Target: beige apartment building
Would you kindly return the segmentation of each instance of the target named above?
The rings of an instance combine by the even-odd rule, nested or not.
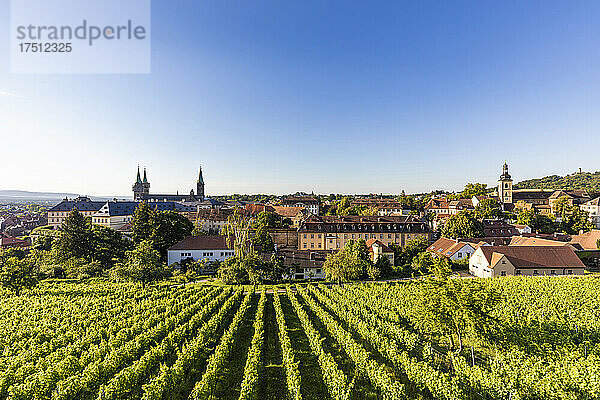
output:
[[[84,217],[91,217],[102,208],[106,201],[92,201],[87,197],[80,196],[74,199],[68,199],[66,198],[56,205],[48,210],[48,225],[52,226],[53,229],[57,229],[61,227],[63,223],[73,209],[77,209]]]
[[[392,243],[403,246],[410,240],[420,237],[424,237],[430,240],[431,233],[427,224],[412,216],[312,216],[302,223],[298,231],[298,250],[336,250],[342,248],[349,240],[366,240],[375,239],[388,246]]]

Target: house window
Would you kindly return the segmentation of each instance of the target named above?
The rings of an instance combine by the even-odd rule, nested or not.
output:
[[[303,246],[303,248],[307,248],[307,243],[304,243]]]
[[[568,270],[567,273],[568,275],[572,275],[573,274],[573,270]]]
[[[555,275],[556,274],[555,270],[551,270],[550,273],[551,275]]]
[[[459,259],[462,258],[462,253],[459,252],[457,255],[457,256]]]
[[[318,244],[318,248],[321,248],[322,247],[320,241]]]
[[[538,275],[538,270],[533,270],[533,275]]]
[[[503,264],[506,264],[506,261],[504,260],[503,259],[501,263]]]
[[[501,276],[506,276],[506,271],[501,271]]]
[[[311,239],[314,239],[314,234],[311,234]]]
[[[315,243],[311,242],[311,248],[314,248],[314,244]]]
[[[516,270],[515,273],[517,275],[521,275],[521,271],[520,270]]]

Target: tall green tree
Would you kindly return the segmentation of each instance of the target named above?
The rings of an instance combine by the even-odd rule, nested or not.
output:
[[[190,236],[194,227],[192,222],[185,217],[173,211],[152,211],[150,220],[151,226],[151,231],[149,239],[155,249],[159,251],[162,260],[166,262],[167,256],[167,249],[171,246],[189,236]]]
[[[113,278],[120,280],[129,280],[141,282],[143,286],[151,282],[161,280],[169,276],[170,272],[160,260],[160,253],[152,247],[152,242],[148,240],[144,240],[136,245],[134,249],[126,253],[126,259],[124,263],[118,265],[110,271]]]
[[[127,239],[119,232],[107,227],[98,225],[94,225],[92,228],[92,254],[91,258],[99,263],[102,269],[106,269],[111,267],[125,258],[126,252],[132,249],[133,245],[131,241]]]
[[[149,239],[152,233],[152,216],[154,212],[150,207],[147,202],[141,202],[136,209],[134,213],[133,217],[131,221],[132,229],[132,238],[136,244],[141,242],[141,241]]]
[[[56,243],[57,247],[57,255],[59,259],[65,261],[74,258],[81,258],[90,261],[93,248],[91,222],[89,218],[86,219],[75,207],[69,214],[63,224],[61,234]]]
[[[482,237],[484,236],[483,225],[476,217],[476,215],[471,210],[466,210],[457,214],[450,216],[446,221],[442,229],[442,234],[444,237],[455,238],[469,238]]]
[[[371,262],[367,249],[365,241],[361,239],[357,241],[351,240],[346,243],[343,248],[335,253],[328,255],[324,264],[323,269],[328,280],[340,282],[350,281],[359,279],[366,274]]]
[[[22,259],[15,257],[6,257],[0,256],[0,285],[12,291],[17,295],[19,295],[23,289],[27,289],[36,286],[39,282],[35,268],[35,264],[26,258]]]
[[[504,217],[504,214],[501,208],[499,203],[495,200],[491,198],[486,198],[481,200],[475,208],[474,212],[477,219],[500,219]]]

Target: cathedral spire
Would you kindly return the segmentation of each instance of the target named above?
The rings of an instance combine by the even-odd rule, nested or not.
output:
[[[138,164],[137,174],[136,183],[142,183],[140,176],[140,171],[139,166]]]
[[[204,183],[202,171],[202,167],[200,166],[199,168],[199,172],[198,183],[204,185]]]
[[[148,183],[146,171],[146,170],[145,166],[144,168],[143,183]]]

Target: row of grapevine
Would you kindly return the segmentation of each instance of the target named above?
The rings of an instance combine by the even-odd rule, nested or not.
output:
[[[382,320],[371,320],[372,323],[368,324],[358,317],[357,310],[348,306],[356,303],[350,298],[336,297],[334,301],[326,297],[323,293],[312,286],[308,286],[309,291],[321,302],[334,311],[337,316],[344,321],[364,339],[368,342],[384,356],[397,368],[405,373],[409,380],[426,389],[436,398],[450,400],[465,399],[467,396],[450,377],[423,361],[419,361],[409,355],[407,351],[401,349],[397,341],[389,338],[381,332]]]
[[[311,347],[311,351],[317,359],[321,370],[322,375],[330,396],[334,399],[344,400],[349,399],[354,384],[349,383],[347,377],[339,368],[332,355],[324,351],[322,344],[323,339],[313,325],[308,315],[299,303],[295,295],[288,287],[287,294],[290,301],[295,310],[297,315],[301,322],[304,331],[309,341]]]
[[[263,288],[259,301],[258,306],[253,325],[254,331],[244,370],[244,377],[241,386],[239,400],[257,400],[257,391],[260,373],[261,357],[264,344],[264,316],[267,299],[266,290]]]
[[[8,388],[9,398],[14,399],[48,398],[55,385],[58,381],[76,373],[91,361],[96,356],[111,345],[118,343],[118,339],[127,340],[160,322],[162,314],[167,310],[166,305],[180,301],[177,296],[164,301],[151,298],[148,303],[141,303],[147,309],[142,309],[131,318],[118,319],[110,314],[107,323],[116,320],[113,324],[122,328],[112,336],[113,340],[109,342],[97,336],[86,337],[72,345],[66,345],[38,360],[36,364],[30,363],[22,366],[14,372],[10,369],[4,372],[1,382],[3,387],[7,387],[16,382],[21,382]],[[23,373],[27,373],[26,378],[19,378]],[[157,308],[149,307],[156,304]],[[28,366],[35,365],[35,369]]]
[[[195,313],[187,323],[178,326],[171,329],[168,334],[158,345],[153,347],[147,351],[131,365],[121,370],[109,381],[105,384],[101,386],[97,398],[100,400],[114,400],[128,397],[132,390],[142,383],[167,355],[176,352],[183,341],[196,333],[197,329],[205,323],[206,318],[214,312],[219,307],[222,302],[222,296],[212,301],[199,312]]]
[[[213,290],[203,297],[192,296],[193,302],[181,310],[172,308],[172,314],[149,330],[143,331],[129,340],[116,347],[109,348],[86,366],[82,371],[63,380],[58,383],[52,395],[52,400],[64,400],[78,397],[91,396],[97,393],[98,388],[120,370],[135,361],[150,347],[163,339],[176,327],[189,321],[203,305],[206,301],[210,301],[209,306],[216,305],[223,301],[226,293]]]
[[[275,287],[273,291],[274,299],[274,305],[278,329],[278,333],[283,355],[283,360],[286,370],[287,386],[289,397],[293,400],[301,400],[302,398],[300,390],[301,386],[300,374],[298,368],[298,364],[295,360],[294,351],[288,335],[285,319],[281,305],[277,287]]]
[[[230,325],[221,338],[219,343],[210,357],[205,371],[201,379],[195,385],[189,397],[190,400],[196,400],[210,398],[218,379],[220,371],[223,367],[228,357],[243,319],[250,308],[253,292],[249,291],[236,313]]]
[[[218,328],[232,309],[242,295],[242,290],[240,289],[223,304],[218,313],[213,316],[192,339],[185,343],[177,353],[177,358],[174,364],[170,366],[163,365],[157,376],[156,376],[143,386],[143,400],[158,400],[167,397],[170,391],[180,386],[190,369],[195,366],[203,355],[206,345],[213,337]]]
[[[361,372],[364,372],[370,381],[382,394],[385,399],[401,399],[406,397],[403,385],[399,382],[394,380],[384,366],[371,358],[363,346],[356,342],[350,333],[343,328],[335,319],[320,307],[302,288],[298,286],[298,290],[301,295],[313,312],[339,344]]]

